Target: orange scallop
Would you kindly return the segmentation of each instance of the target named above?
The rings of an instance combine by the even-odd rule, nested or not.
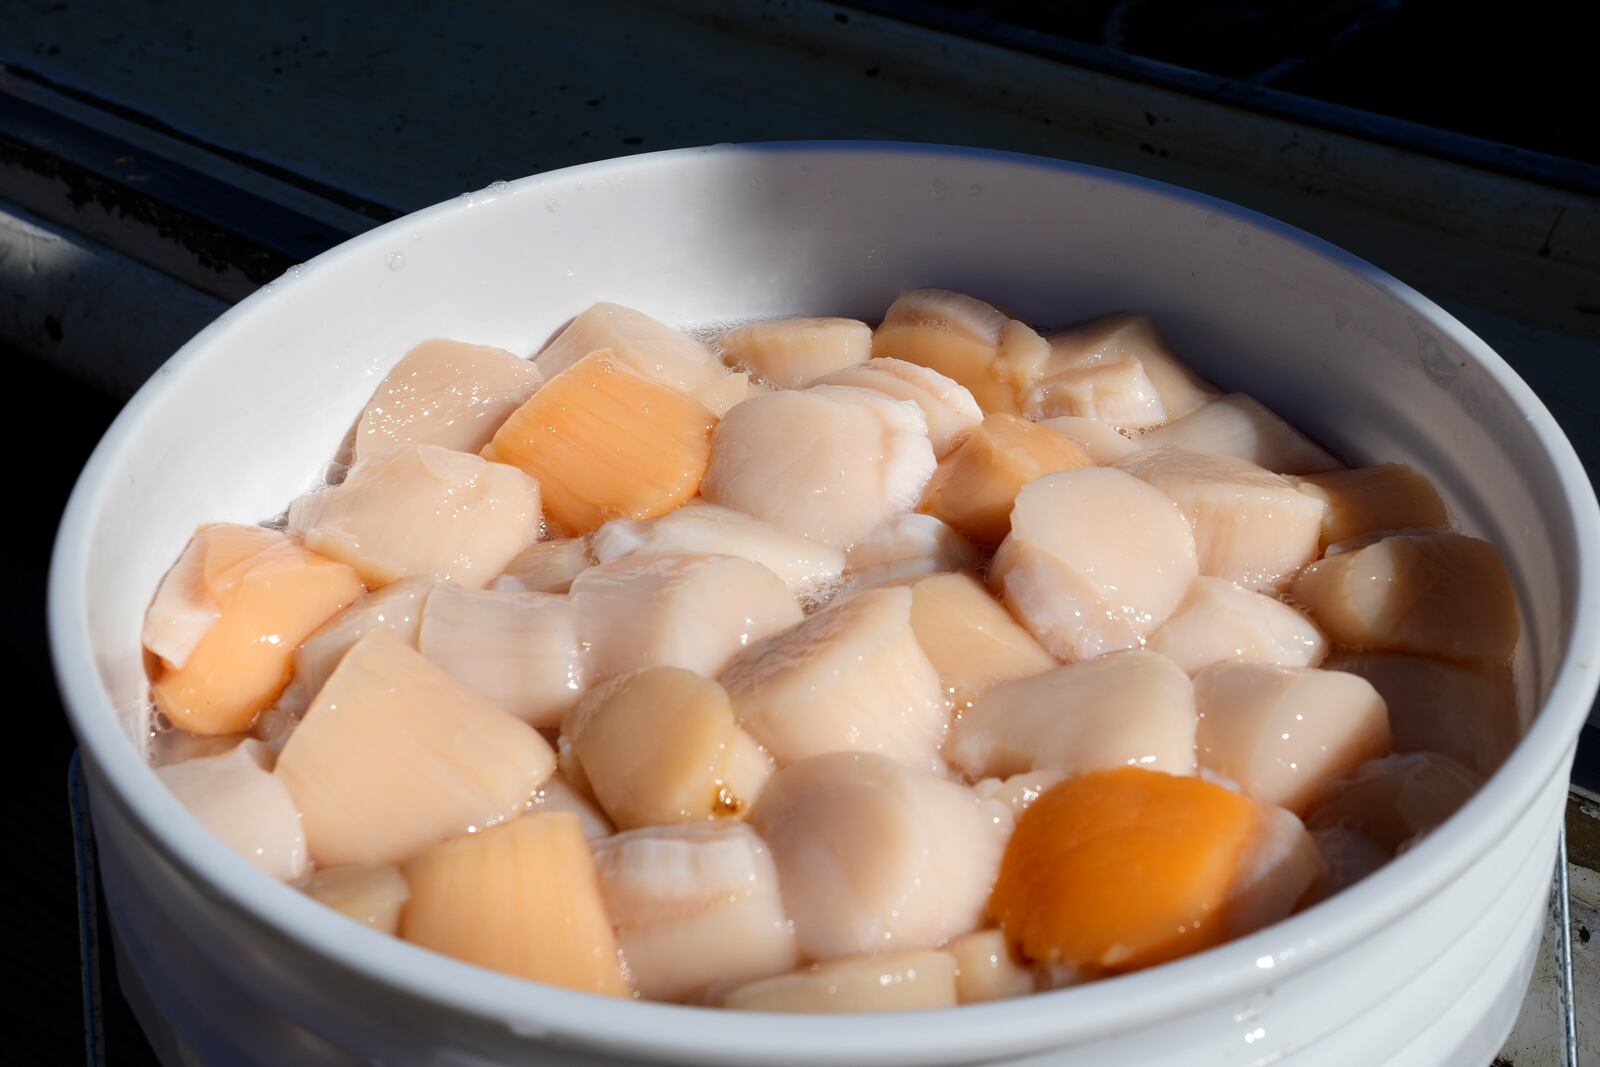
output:
[[[1048,790],[1027,809],[1009,842],[989,910],[1025,956],[1037,962],[1101,972],[1126,972],[1209,948],[1227,938],[1222,914],[1244,851],[1259,823],[1256,804],[1208,781],[1128,767],[1073,777]]]
[[[607,348],[587,354],[552,378],[508,418],[482,453],[485,458],[515,466],[539,482],[545,512],[571,536],[584,536],[614,518],[647,519],[673,510],[696,494],[709,462],[712,431],[718,420],[705,406],[673,388],[630,368]]]
[[[195,734],[214,735],[243,731],[279,696],[292,678],[294,650],[326,621],[363,594],[364,588],[354,569],[315,553],[282,532],[219,522],[201,527],[173,572],[173,590],[164,582],[146,626],[146,644],[165,655],[152,687],[155,704],[178,726]],[[152,642],[153,633],[172,641],[174,625],[188,628],[180,663],[169,655],[173,648]]]

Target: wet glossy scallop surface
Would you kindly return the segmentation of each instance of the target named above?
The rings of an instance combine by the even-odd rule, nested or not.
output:
[[[1205,381],[1148,316],[1122,310],[1083,323],[1025,322],[978,296],[931,288],[905,291],[875,324],[813,313],[691,335],[618,303],[591,305],[536,354],[420,337],[352,417],[352,464],[341,481],[289,502],[285,524],[201,526],[152,596],[140,639],[149,665],[156,773],[223,845],[354,922],[479,966],[592,994],[784,1013],[909,1011],[991,1001],[1150,967],[1264,928],[1355,883],[1450,817],[1507,755],[1521,733],[1511,663],[1520,635],[1514,591],[1496,547],[1459,531],[1424,473],[1396,463],[1348,469],[1221,372]]]

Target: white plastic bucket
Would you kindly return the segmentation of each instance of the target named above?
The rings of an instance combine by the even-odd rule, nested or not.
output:
[[[1024,156],[935,147],[857,143],[719,147],[633,157],[525,179],[427,209],[345,243],[240,304],[184,347],[128,405],[86,466],[62,524],[51,576],[50,623],[57,673],[85,758],[108,900],[124,954],[159,1009],[203,1058],[221,1064],[380,1064],[603,1063],[933,1065],[1003,1060],[1071,1065],[1464,1065],[1488,1062],[1512,1024],[1539,934],[1573,747],[1597,685],[1600,517],[1585,472],[1547,410],[1491,350],[1437,306],[1371,266],[1293,228],[1217,200],[1113,172]],[[1522,745],[1460,814],[1372,878],[1286,922],[1212,951],[1139,974],[996,1004],[898,1016],[803,1017],[729,1013],[591,997],[484,972],[365,930],[271,880],[213,840],[163,789],[132,742],[145,680],[137,634],[155,584],[199,522],[269,518],[321,473],[380,376],[413,342],[440,335],[531,353],[577,309],[614,299],[681,326],[793,312],[877,317],[901,288],[929,284],[985,294],[1044,326],[1124,307],[1150,312],[1186,361],[1223,386],[1252,392],[1350,461],[1407,460],[1432,475],[1463,525],[1501,545],[1522,596],[1527,670],[1539,710]]]

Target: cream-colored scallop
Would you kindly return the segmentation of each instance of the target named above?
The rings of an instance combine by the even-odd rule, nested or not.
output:
[[[1325,558],[1307,568],[1295,581],[1291,592],[1337,647],[1343,650],[1403,652],[1452,659],[1503,662],[1512,654],[1520,631],[1515,591],[1498,550],[1489,542],[1448,532],[1424,532],[1391,536],[1347,551],[1331,550]]]
[[[956,963],[952,956],[942,950],[880,953],[817,964],[803,970],[751,982],[728,991],[721,999],[722,1007],[739,1010],[798,1013],[895,1012],[954,1007],[957,1003]]]
[[[1139,450],[1140,446],[1136,440],[1121,433],[1113,427],[1094,419],[1075,416],[1059,416],[1041,419],[1037,424],[1067,437],[1082,447],[1095,464],[1104,466],[1113,464]]]
[[[652,667],[618,677],[592,691],[562,721],[561,739],[584,783],[617,826],[625,830],[651,825],[736,818],[746,814],[773,771],[773,759],[737,724],[727,694],[717,682],[677,667]]]
[[[1212,400],[1183,417],[1146,433],[1139,441],[1146,448],[1170,448],[1232,456],[1255,464],[1272,472],[1285,475],[1304,475],[1340,469],[1342,465],[1327,452],[1259,402],[1246,394],[1235,393]]]
[[[956,989],[958,1001],[963,1004],[988,1002],[1024,995],[1035,990],[1036,982],[1033,970],[1018,959],[1003,932],[996,928],[968,934],[953,940],[943,947],[956,961]]]
[[[570,595],[575,610],[579,639],[591,651],[594,682],[646,667],[671,665],[715,677],[735,654],[802,621],[801,608],[779,578],[764,566],[732,556],[672,554],[652,555],[629,555],[585,570],[574,580]]]
[[[953,765],[973,778],[1010,776],[1040,770],[1078,774],[1127,765],[1182,775],[1195,773],[1196,693],[1188,677],[1168,658],[1143,650],[1106,655],[992,687],[953,725],[944,753]]]
[[[920,648],[911,624],[912,593],[903,586],[867,590],[817,612],[802,623],[738,654],[721,676],[740,723],[782,764],[841,750],[876,752],[924,770],[943,768],[939,752],[950,718],[938,673]]]
[[[1452,662],[1425,656],[1376,652],[1334,654],[1323,665],[1329,669],[1352,673],[1370,681],[1386,703],[1396,753],[1432,751],[1452,758],[1485,777],[1496,771],[1520,739],[1522,730],[1511,665]]]
[[[1200,671],[1195,679],[1196,704],[1200,718],[1196,749],[1201,767],[1232,782],[1253,799],[1303,813],[1327,785],[1390,751],[1391,742],[1384,700],[1368,682],[1354,675],[1336,671],[1242,663],[1219,663]]]
[[[1223,920],[1227,937],[1239,937],[1286,918],[1311,888],[1326,877],[1327,866],[1316,843],[1300,819],[1294,813],[1279,807],[1262,807],[1259,826],[1239,858],[1237,871],[1223,907]]]
[[[941,459],[982,420],[983,413],[969,390],[951,378],[931,368],[899,359],[880,357],[823,377],[816,383],[859,387],[875,390],[893,398],[917,403],[927,421],[929,437],[936,457]]]
[[[480,589],[500,574],[517,554],[539,538],[541,526],[539,483],[513,467],[487,461],[477,456],[427,444],[403,446],[374,454],[356,464],[341,485],[298,497],[288,508],[288,529],[304,535],[307,548],[353,566],[370,588],[411,576],[428,576]]]
[[[1026,392],[1022,402],[1023,411],[1031,418],[1042,419],[1065,416],[1093,419],[1114,427],[1139,430],[1162,425],[1169,417],[1154,384],[1146,374],[1140,361],[1135,357],[1123,356],[1102,362],[1096,362],[1059,371],[1044,378]]]
[[[926,577],[910,585],[913,596],[911,624],[919,645],[938,672],[946,695],[957,713],[965,713],[979,696],[996,684],[1043,673],[1058,665],[1056,660],[1046,652],[974,576],[963,572]]]
[[[754,395],[760,395],[763,388],[751,381],[747,372],[737,372],[687,391],[689,396],[719,418],[723,416],[733,407]]]
[[[509,562],[503,572],[489,587],[497,591],[518,592],[539,592],[561,594],[568,592],[573,578],[592,563],[588,538],[557,538],[537,542],[527,547]]]
[[[1109,468],[1088,468],[1050,473],[1031,482],[1018,494],[1011,516],[1011,532],[992,561],[989,579],[1008,607],[1050,653],[1067,662],[1108,652],[1136,648],[1177,608],[1198,573],[1193,533],[1179,508],[1163,493],[1129,474]]]
[[[839,318],[786,318],[752,323],[734,328],[719,337],[717,343],[728,366],[750,372],[761,381],[777,389],[800,389],[834,372],[866,361],[871,356],[872,330],[866,324],[856,320]]]
[[[578,315],[533,360],[547,381],[594,351],[609,348],[615,358],[637,372],[685,393],[726,376],[727,370],[706,345],[634,309],[608,302],[597,302]]]
[[[1138,361],[1143,373],[1153,387],[1168,420],[1182,418],[1216,396],[1216,390],[1198,377],[1174,355],[1148,316],[1129,312],[1117,312],[1044,334],[1050,348],[1050,357],[1045,374],[1051,374],[1063,369],[1132,358]]]
[[[793,764],[773,776],[752,814],[752,824],[771,848],[800,949],[807,958],[824,960],[883,950],[929,948],[979,928],[1012,823],[1010,812],[997,802],[981,800],[972,790],[943,776],[916,770],[873,753],[830,753]]]
[[[742,983],[789,971],[800,963],[794,932],[786,916],[775,865],[765,842],[745,823],[686,825],[632,830],[597,843],[594,854],[603,897],[636,991],[651,999],[686,1000],[717,983]]]
[[[415,346],[387,373],[359,418],[352,451],[356,462],[375,453],[408,444],[430,444],[474,454],[487,444],[502,422],[537,390],[544,379],[533,363],[499,348],[434,338]]]
[[[399,869],[391,864],[348,864],[321,868],[312,874],[305,886],[306,893],[328,907],[361,924],[392,936],[397,934],[402,909],[409,898],[409,888]]]
[[[1322,545],[1326,546],[1375,533],[1447,526],[1448,515],[1441,497],[1427,478],[1409,466],[1391,463],[1349,470],[1332,471],[1305,476],[1297,481],[1300,490],[1323,500],[1327,504],[1322,527]]]
[[[890,518],[914,509],[936,465],[921,410],[910,401],[897,401],[872,391],[838,385],[797,391],[784,390],[751,399],[731,410],[713,432],[711,460],[700,490],[706,500],[752,515],[790,532],[845,549]]]
[[[570,812],[578,817],[582,834],[591,843],[607,837],[616,832],[616,828],[588,794],[572,785],[564,770],[557,770],[533,792],[530,802],[530,812]]]
[[[281,779],[271,773],[272,753],[258,741],[244,740],[223,753],[158,767],[156,774],[182,805],[232,850],[274,878],[287,881],[301,877],[309,866],[306,839],[293,799]]]
[[[846,555],[847,565],[846,577],[853,589],[906,583],[931,574],[980,571],[984,562],[983,554],[972,543],[943,521],[930,515],[909,512],[891,520],[852,546]]]
[[[437,583],[433,578],[417,577],[399,580],[365,595],[326,623],[303,642],[294,652],[294,679],[277,700],[277,708],[298,720],[348,650],[365,634],[376,628],[388,629],[407,644],[415,646],[424,605]]]
[[[417,635],[417,646],[422,655],[470,688],[523,721],[538,727],[556,727],[563,713],[583,694],[590,680],[589,657],[578,637],[573,602],[567,597],[548,593],[469,590],[444,582],[429,595]]]
[[[838,548],[787,531],[739,511],[702,502],[694,502],[650,521],[615,520],[600,528],[592,537],[593,553],[604,564],[633,554],[713,554],[739,557],[760,564],[777,575],[794,595],[808,595],[836,580],[845,568],[845,554]]]
[[[1261,663],[1287,667],[1313,667],[1321,663],[1327,652],[1327,641],[1309,618],[1286,603],[1223,578],[1202,576],[1196,580],[1182,604],[1148,640],[1146,647],[1167,656],[1192,675],[1210,665],[1223,662]]]
[[[1169,449],[1136,452],[1116,466],[1156,487],[1176,502],[1193,528],[1200,574],[1228,579],[1250,588],[1284,588],[1301,569],[1316,559],[1325,504],[1319,499],[1299,491],[1290,481],[1246,461],[1232,457]]]
[[[274,773],[288,789],[301,818],[312,859],[320,864],[397,862],[438,841],[498,823],[524,810],[532,793],[554,769],[554,753],[538,732],[456,681],[388,631],[381,628],[370,632],[351,647],[279,754]]]

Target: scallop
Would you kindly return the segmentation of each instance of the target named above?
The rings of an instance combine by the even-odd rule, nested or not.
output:
[[[364,592],[355,570],[312,551],[282,533],[230,524],[201,526],[174,570],[165,578],[145,621],[146,646],[165,653],[154,674],[152,690],[155,706],[176,725],[193,733],[216,735],[243,732],[278,698],[292,678],[294,648]]]
[[[1017,957],[1002,931],[991,929],[964,935],[949,942],[943,949],[956,961],[956,992],[958,1002],[963,1004],[988,1002],[1019,996],[1035,991],[1036,982],[1033,970]]]
[[[407,445],[373,454],[354,465],[343,484],[299,497],[288,508],[288,529],[303,534],[308,548],[353,567],[370,587],[378,587],[409,576],[426,576],[480,589],[501,573],[516,555],[539,538],[541,527],[540,485],[515,468],[433,445]]]
[[[782,765],[829,752],[849,750],[880,753],[924,770],[943,769],[939,752],[950,718],[938,673],[917,642],[911,623],[912,593],[901,586],[868,590],[823,609],[796,626],[740,652],[721,675],[738,720]]]
[[[500,822],[522,811],[532,793],[554,770],[554,754],[538,732],[465,687],[384,629],[376,629],[355,644],[326,683],[279,755],[274,773],[287,788],[300,814],[312,860],[320,864],[395,863],[435,842]]]
[[[1301,569],[1316,559],[1325,504],[1319,499],[1299,491],[1290,481],[1246,461],[1232,457],[1166,449],[1139,452],[1119,462],[1116,467],[1153,485],[1177,503],[1193,529],[1200,574],[1228,579],[1250,588],[1283,589]]]
[[[750,514],[789,532],[844,549],[892,517],[914,509],[935,467],[925,419],[915,403],[894,400],[873,391],[830,385],[801,391],[780,391],[745,402],[730,412],[713,433],[711,460],[701,492],[707,501]]]
[[[902,293],[891,305],[874,334],[872,356],[895,358],[934,369],[966,388],[985,412],[1018,412],[1020,389],[1029,385],[1047,357],[1049,347],[1034,333],[984,301],[945,289],[919,289]]]
[[[686,1001],[715,984],[742,983],[790,971],[800,963],[794,932],[785,914],[776,868],[766,844],[743,822],[710,826],[653,827],[619,834],[595,845],[595,859],[603,897],[638,994],[654,999]]]
[[[1050,374],[1028,390],[1023,399],[1022,408],[1029,417],[1037,419],[1066,416],[1094,419],[1113,427],[1140,430],[1164,424],[1169,417],[1158,392],[1138,359],[1129,355],[1076,366]]]
[[[544,379],[534,364],[503,349],[435,338],[413,347],[387,374],[358,419],[352,453],[356,462],[375,453],[409,444],[429,444],[464,452],[476,452],[485,446],[503,421],[537,390]]]
[[[819,379],[817,383],[868,388],[893,398],[915,402],[927,420],[928,433],[936,458],[941,459],[982,421],[983,413],[969,390],[951,378],[929,367],[899,359],[879,357],[833,373]]]
[[[597,350],[609,349],[617,360],[639,374],[684,393],[724,377],[728,373],[706,345],[634,309],[608,302],[597,302],[578,315],[540,352],[533,362],[548,381]]]
[[[1017,415],[990,414],[938,465],[922,502],[922,510],[948,523],[980,547],[991,552],[1007,536],[1016,496],[1027,483],[1047,473],[1093,465],[1087,453],[1069,438],[1047,431]]]
[[[1127,765],[1188,775],[1195,772],[1195,688],[1183,671],[1165,657],[1146,651],[1128,651],[1103,656],[991,687],[953,726],[945,750],[950,763],[973,778],[1004,777],[1040,770],[1075,774]]]
[[[583,694],[589,682],[589,656],[579,640],[573,602],[566,597],[545,593],[468,590],[447,583],[437,586],[427,600],[417,638],[417,647],[423,656],[469,688],[516,717],[537,727],[555,727],[563,714]]]
[[[1140,449],[1138,441],[1121,433],[1115,428],[1097,420],[1075,416],[1056,416],[1042,419],[1036,424],[1066,437],[1081,446],[1095,465],[1111,465]]]
[[[1170,448],[1231,456],[1283,475],[1306,475],[1341,469],[1342,465],[1327,452],[1259,402],[1246,394],[1235,393],[1212,400],[1185,416],[1143,434],[1139,443],[1148,448]]]
[[[831,753],[799,762],[775,774],[752,813],[752,824],[771,849],[801,952],[813,961],[886,950],[931,948],[978,928],[1012,821],[1009,811],[996,802],[981,800],[969,789],[942,776],[913,769],[869,752]]]
[[[592,692],[573,709],[562,724],[562,740],[585,782],[615,824],[624,830],[653,825],[734,818],[747,812],[773,771],[772,760],[737,723],[727,694],[717,682],[676,667],[652,667],[620,677]]]
[[[302,642],[294,653],[294,679],[277,700],[277,708],[297,720],[352,646],[367,633],[378,628],[386,628],[407,644],[415,646],[422,619],[422,609],[437,582],[431,578],[417,577],[399,580],[363,596],[331,619]]]
[[[1424,656],[1378,652],[1334,654],[1324,666],[1357,675],[1371,683],[1386,703],[1396,753],[1431,751],[1450,757],[1484,777],[1496,771],[1521,738],[1522,728],[1511,665],[1452,662]]]
[[[397,935],[401,912],[410,895],[409,887],[399,869],[391,864],[349,864],[321,868],[312,874],[305,887],[306,893],[326,906],[363,925],[389,935]]]
[[[543,592],[561,594],[569,591],[572,580],[584,569],[593,563],[588,540],[584,538],[557,538],[537,542],[527,547],[509,562],[504,571],[490,586],[497,591]]]
[[[764,387],[751,381],[748,373],[741,372],[729,374],[721,378],[688,391],[687,395],[720,419],[733,407],[747,399],[766,391]]]
[[[795,389],[804,387],[834,372],[866,361],[871,356],[872,330],[864,323],[853,319],[801,317],[762,321],[736,327],[717,338],[726,364],[737,369],[747,369],[760,380],[777,389]]]
[[[1393,651],[1461,660],[1506,661],[1516,645],[1520,630],[1515,591],[1498,550],[1489,542],[1444,531],[1387,536],[1373,543],[1341,552],[1333,552],[1304,571],[1295,581],[1291,592],[1339,649],[1357,651]]]
[[[918,643],[938,673],[945,693],[959,713],[969,710],[976,699],[996,684],[1037,675],[1056,667],[1057,663],[1009,613],[976,578],[963,572],[929,576],[912,584],[911,625]]]
[[[1011,515],[1011,532],[992,561],[989,580],[1012,612],[1053,656],[1066,662],[1139,646],[1179,605],[1198,573],[1193,533],[1178,506],[1159,491],[1125,472],[1106,468],[1084,468],[1045,475],[1022,487]]]
[[[1127,767],[1070,777],[1044,793],[1020,818],[1006,849],[989,910],[1014,947],[1030,962],[1046,968],[1067,967],[1087,977],[1132,970],[1184,956],[1220,943],[1228,935],[1223,915],[1261,820],[1261,807],[1249,799],[1201,779]]]
[[[1327,651],[1326,639],[1309,618],[1284,602],[1223,578],[1198,577],[1182,604],[1148,640],[1145,647],[1168,657],[1191,675],[1211,665],[1224,662],[1259,663],[1287,667],[1314,667],[1323,661]]]
[[[527,814],[498,826],[437,844],[404,864],[411,895],[402,912],[400,934],[405,940],[469,963],[519,977],[590,993],[626,997],[631,993],[620,964],[617,941],[603,901],[592,855],[574,814],[555,812]]]
[[[852,588],[858,589],[909,582],[926,575],[959,571],[978,572],[983,568],[984,556],[973,544],[946,523],[930,515],[909,513],[893,519],[851,547],[847,555],[847,577]]]
[[[1467,802],[1482,784],[1482,777],[1448,757],[1429,752],[1387,756],[1364,764],[1351,775],[1329,785],[1314,802],[1305,822],[1314,831],[1320,832],[1339,827],[1358,833],[1393,855],[1445,821]]]
[[[570,594],[580,642],[591,650],[593,678],[596,682],[648,666],[676,666],[714,677],[735,654],[802,621],[802,609],[780,579],[764,566],[737,557],[713,555],[640,555],[628,556],[587,569],[574,580]]]
[[[645,523],[622,520],[611,521],[594,533],[592,541],[594,556],[604,564],[633,554],[712,554],[738,557],[762,565],[777,575],[795,596],[809,595],[837,580],[845,568],[845,554],[836,547],[792,533],[739,511],[697,501]]]
[[[592,843],[615,833],[616,828],[590,797],[587,790],[580,790],[572,785],[563,771],[559,770],[543,782],[534,792],[530,801],[530,812],[568,812],[578,817],[582,835]]]
[[[1322,547],[1375,533],[1443,527],[1449,522],[1445,505],[1430,480],[1405,464],[1381,464],[1370,467],[1308,475],[1298,480],[1299,489],[1326,502],[1321,537]]]
[[[484,457],[516,467],[540,483],[547,516],[568,536],[583,536],[616,517],[645,519],[671,511],[696,495],[705,474],[716,416],[698,401],[630,367],[609,348],[588,354],[558,374],[505,421],[483,451]]]
[[[1240,937],[1286,918],[1313,887],[1327,878],[1328,866],[1318,844],[1297,815],[1283,808],[1267,806],[1260,810],[1257,828],[1240,857],[1234,878],[1221,910],[1227,937]]]
[[[950,953],[926,950],[907,952],[886,952],[812,965],[806,969],[745,984],[728,991],[722,998],[723,1007],[749,1011],[803,1013],[896,1012],[954,1007],[958,1003],[956,963]]]
[[[1255,799],[1302,813],[1325,787],[1367,761],[1385,755],[1392,747],[1384,699],[1364,679],[1337,671],[1285,668],[1262,664],[1220,663],[1200,671],[1195,680],[1195,697],[1200,719],[1196,746],[1201,767],[1237,785]]]
[[[271,751],[259,742],[246,740],[220,754],[192,759],[158,768],[155,773],[181,804],[229,848],[274,878],[286,881],[299,879],[309,867],[306,840],[294,803],[282,780],[271,773]]]
[[[1216,396],[1216,390],[1201,379],[1176,357],[1148,316],[1130,312],[1117,312],[1044,334],[1051,350],[1046,375],[1073,368],[1116,363],[1121,360],[1136,360],[1142,375],[1149,383],[1167,420],[1177,419],[1189,414]]]

